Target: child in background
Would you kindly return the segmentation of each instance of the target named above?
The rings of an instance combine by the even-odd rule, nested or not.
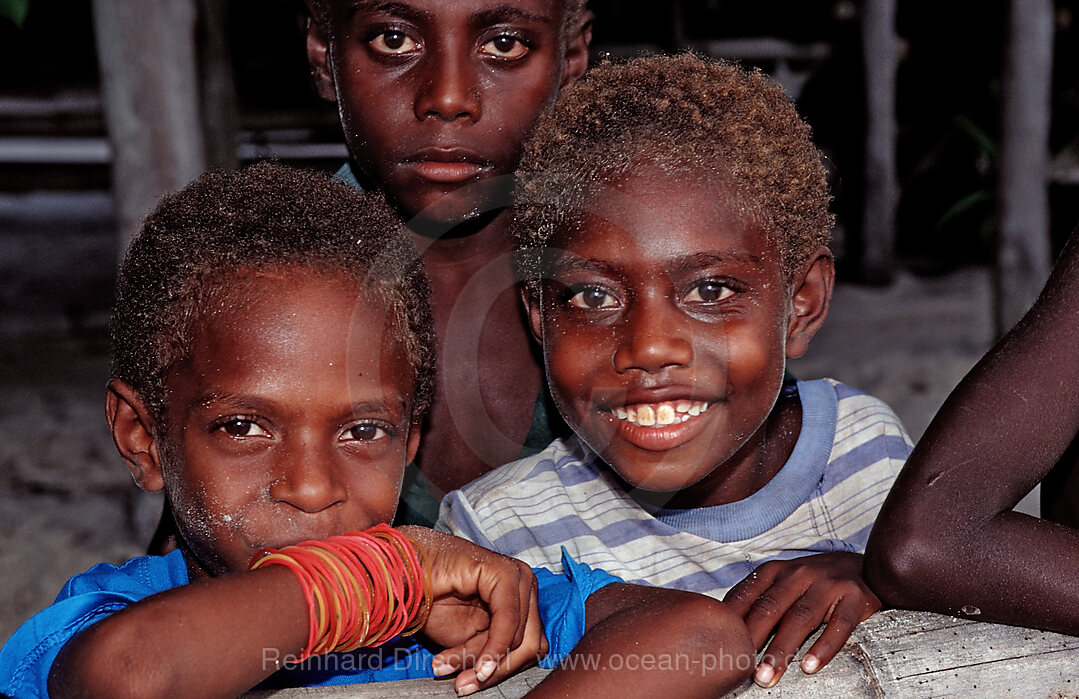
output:
[[[1079,608],[1069,601],[1079,599],[1079,531],[1013,511],[1016,505],[1050,470],[1079,435],[1079,364],[1074,360],[1079,340],[1079,232],[1073,232],[1035,306],[970,372],[948,398],[911,455],[884,504],[866,551],[866,578],[885,604],[968,617],[981,621],[1007,623],[1079,635]],[[1079,498],[1074,488],[1064,495]]]
[[[324,176],[265,163],[238,174],[208,174],[159,205],[130,249],[121,270],[112,328],[113,362],[105,412],[119,452],[140,488],[166,492],[179,530],[179,550],[132,560],[120,567],[102,564],[68,582],[55,603],[24,624],[0,651],[0,692],[10,696],[234,696],[267,679],[267,687],[337,684],[459,673],[454,686],[466,695],[545,654],[548,666],[564,658],[581,636],[578,653],[641,652],[638,623],[647,623],[646,652],[727,653],[743,662],[706,673],[665,677],[690,691],[717,692],[741,681],[752,663],[746,630],[735,614],[713,600],[630,586],[566,559],[568,578],[537,570],[430,529],[376,527],[392,519],[405,466],[420,445],[417,426],[432,392],[433,339],[425,278],[400,224],[378,196],[361,194]],[[535,693],[588,689],[608,679],[605,672],[555,670]],[[397,632],[406,626],[420,629],[429,642],[448,649],[437,655]],[[294,668],[287,663],[316,653]]]
[[[400,521],[433,525],[441,496],[502,464],[543,448],[555,437],[567,433],[544,388],[542,365],[522,314],[512,265],[507,206],[524,139],[540,114],[587,66],[592,16],[583,0],[403,0],[391,3],[359,3],[336,0],[307,0],[311,11],[307,40],[308,54],[319,95],[337,102],[350,160],[337,176],[364,189],[382,191],[411,229],[432,286],[431,300],[437,329],[439,374],[428,419],[422,427],[426,442],[439,448],[422,450],[406,477]]]
[[[776,683],[799,645],[824,621],[826,628],[801,662],[812,673],[831,659],[855,626],[880,606],[861,578],[862,552],[880,505],[911,447],[900,421],[883,402],[832,380],[798,381],[785,374],[785,360],[802,355],[827,313],[835,273],[827,243],[832,220],[824,169],[807,127],[779,87],[758,73],[688,55],[646,58],[595,67],[542,118],[524,154],[514,226],[530,324],[542,344],[550,388],[561,413],[576,434],[446,496],[439,527],[534,565],[556,566],[563,546],[576,558],[630,580],[700,592],[724,599],[743,615],[758,649],[775,633],[754,680],[765,687]]]

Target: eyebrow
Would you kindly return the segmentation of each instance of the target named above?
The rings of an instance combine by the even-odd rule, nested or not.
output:
[[[603,261],[589,258],[584,258],[575,256],[568,259],[564,258],[548,262],[546,266],[549,271],[571,272],[576,271],[599,274],[610,277],[620,277],[615,267]]]
[[[691,254],[676,258],[669,267],[672,272],[685,273],[705,268],[728,265],[732,263],[750,267],[758,268],[762,266],[762,260],[756,255],[739,251],[710,251]]]
[[[507,22],[520,21],[546,23],[554,23],[554,18],[548,14],[539,14],[528,12],[512,5],[502,5],[495,7],[481,10],[470,17],[472,24],[483,26]],[[361,12],[378,12],[400,16],[411,21],[429,19],[431,15],[405,3],[397,2],[386,2],[378,0],[355,0],[347,9],[347,17],[350,18]]]
[[[407,4],[398,2],[384,2],[377,0],[356,0],[347,8],[346,17],[350,19],[360,13],[372,13],[377,12],[399,16],[410,21],[417,21],[430,18],[430,14],[419,10]]]
[[[192,407],[207,407],[215,403],[231,403],[241,406],[250,406],[255,409],[264,404],[276,406],[275,400],[224,391],[211,391],[193,400]],[[402,397],[395,400],[385,400],[357,401],[350,404],[349,409],[349,416],[360,416],[392,412],[394,405],[404,414],[407,409],[407,401]]]
[[[519,21],[545,23],[551,23],[555,20],[548,14],[538,14],[527,12],[518,7],[510,5],[501,5],[496,7],[482,10],[472,16],[472,20],[475,24],[486,25],[508,22]]]

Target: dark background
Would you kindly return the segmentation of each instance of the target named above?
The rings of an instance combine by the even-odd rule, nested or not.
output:
[[[897,87],[899,201],[897,249],[900,268],[887,288],[855,285],[849,262],[861,219],[864,96],[858,3],[850,0],[721,1],[683,0],[679,15],[671,3],[638,0],[594,0],[596,59],[646,49],[665,50],[694,41],[773,37],[805,49],[807,58],[785,62],[761,60],[762,70],[804,77],[797,104],[812,125],[831,172],[839,220],[834,245],[841,272],[828,320],[806,357],[790,364],[799,377],[831,376],[880,397],[895,409],[916,439],[947,394],[993,341],[992,284],[995,166],[1006,7],[1004,0],[973,2],[900,1],[897,22],[903,48]],[[102,560],[118,562],[143,552],[160,511],[160,500],[134,488],[113,447],[101,411],[107,370],[106,330],[118,251],[107,157],[61,157],[63,164],[12,155],[30,137],[43,147],[77,141],[104,154],[107,142],[101,110],[90,0],[32,0],[22,29],[0,16],[0,598],[0,641],[50,600],[67,578]],[[320,146],[295,162],[335,170],[344,157],[335,108],[316,99],[310,85],[295,0],[229,0],[230,47],[240,108],[240,152],[253,157],[268,143]],[[1057,2],[1051,147],[1056,155],[1079,136],[1075,13],[1071,3]],[[1076,185],[1051,186],[1052,228],[1058,243],[1079,220]]]
[[[983,264],[992,261],[993,187],[998,126],[999,88],[1007,3],[1001,0],[972,3],[905,0],[898,5],[897,29],[902,42],[898,92],[900,204],[898,214],[898,252],[904,266],[920,273],[940,273],[967,264]],[[686,40],[772,37],[803,45],[824,45],[828,55],[822,60],[791,61],[787,68],[809,76],[798,98],[799,109],[814,126],[816,137],[832,168],[839,224],[836,252],[843,261],[844,242],[859,235],[864,99],[857,3],[850,0],[793,0],[751,3],[713,0],[682,1],[680,19],[672,4],[640,0],[595,0],[595,57],[642,48],[673,50]],[[311,91],[295,0],[231,0],[229,34],[244,138],[256,142],[271,129],[304,128],[312,141],[339,141],[335,110],[317,99]],[[0,95],[48,96],[71,91],[95,91],[98,81],[89,1],[32,2],[23,29],[0,19]],[[1056,153],[1079,135],[1079,92],[1075,81],[1079,57],[1073,6],[1062,1],[1057,7],[1051,151]],[[0,166],[0,191],[23,191],[36,188],[108,188],[106,166],[56,167],[7,164]],[[0,133],[105,134],[99,111],[56,117],[0,116]],[[1059,243],[1079,219],[1079,199],[1073,186],[1052,186],[1053,235]],[[776,63],[760,60],[761,68],[772,72]]]

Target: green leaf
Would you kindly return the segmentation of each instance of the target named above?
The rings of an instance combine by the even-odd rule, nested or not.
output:
[[[992,138],[986,131],[976,124],[968,117],[964,115],[958,115],[953,118],[953,122],[959,129],[963,133],[976,143],[978,148],[984,153],[990,157],[995,159],[997,152],[997,148]]]
[[[22,27],[28,11],[29,0],[0,0],[0,17],[6,17],[15,23],[18,27]]]
[[[938,220],[935,225],[935,230],[941,230],[956,218],[984,202],[991,202],[992,196],[990,192],[985,190],[978,190],[964,197],[951,206]]]

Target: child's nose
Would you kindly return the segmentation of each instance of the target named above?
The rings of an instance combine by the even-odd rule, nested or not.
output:
[[[694,352],[688,329],[677,317],[676,313],[660,311],[654,308],[657,304],[649,304],[650,308],[640,308],[630,312],[612,358],[614,369],[622,374],[633,370],[656,373],[670,367],[687,366],[692,363]]]
[[[481,108],[477,77],[468,57],[449,50],[435,50],[426,58],[422,81],[416,97],[414,108],[416,118],[422,121],[432,117],[447,121],[462,119],[473,122],[479,119]]]
[[[294,449],[285,450],[281,454],[277,477],[270,486],[270,496],[276,501],[286,503],[306,513],[317,513],[344,501],[347,497],[347,489],[337,473],[332,454],[313,448],[308,444],[302,444]]]

